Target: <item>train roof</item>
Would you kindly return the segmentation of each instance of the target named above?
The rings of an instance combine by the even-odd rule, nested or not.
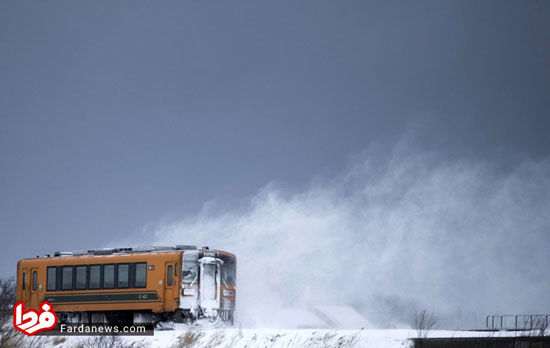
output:
[[[193,250],[197,250],[197,247],[193,245],[176,245],[175,247],[163,246],[145,246],[131,247],[111,248],[93,249],[89,250],[69,251],[58,251],[54,252],[53,257],[72,256],[96,256],[101,255],[124,254],[145,253],[152,252],[175,251]]]
[[[57,251],[52,255],[48,254],[41,257],[37,256],[36,258],[62,258],[67,257],[90,256],[126,255],[149,253],[187,251],[195,251],[199,252],[204,251],[210,251],[209,247],[205,246],[199,249],[194,245],[177,245],[173,247],[167,246],[144,246],[132,247],[108,248],[84,250],[72,251]],[[231,253],[220,250],[213,249],[213,251],[228,255],[235,256]],[[34,258],[26,258],[30,260]]]

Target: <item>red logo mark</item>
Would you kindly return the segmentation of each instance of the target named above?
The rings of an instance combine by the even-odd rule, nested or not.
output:
[[[41,310],[39,314],[36,310],[31,309],[24,311],[24,301],[20,301],[14,306],[13,313],[13,320],[14,328],[27,335],[30,336],[34,335],[39,332],[52,329],[56,326],[58,319],[56,313],[53,311],[52,306],[48,301],[44,301],[40,306]]]

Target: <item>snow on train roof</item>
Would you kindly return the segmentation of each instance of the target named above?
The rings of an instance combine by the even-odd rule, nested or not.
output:
[[[197,250],[197,247],[193,245],[176,245],[175,247],[163,246],[141,246],[135,247],[113,248],[107,248],[87,250],[71,251],[56,251],[53,256],[55,257],[72,256],[91,256],[100,255],[104,256],[116,254],[131,254],[136,253],[159,252],[174,251]],[[208,249],[208,247],[204,247],[204,249]]]

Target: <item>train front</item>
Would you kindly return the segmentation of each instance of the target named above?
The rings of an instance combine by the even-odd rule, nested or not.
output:
[[[197,319],[206,318],[212,321],[220,320],[233,324],[236,298],[236,256],[230,253],[216,250],[205,249],[196,250],[185,250],[182,257],[182,287],[180,297],[180,307],[183,321],[193,321]]]

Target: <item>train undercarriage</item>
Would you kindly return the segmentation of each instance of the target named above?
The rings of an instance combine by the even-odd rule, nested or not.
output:
[[[190,325],[199,322],[217,323],[222,324],[233,325],[234,321],[234,312],[230,310],[218,310],[215,316],[207,317],[199,310],[196,316],[190,310],[182,309],[178,309],[174,312],[154,313],[150,311],[132,311],[128,310],[122,311],[84,312],[57,312],[59,323],[75,323],[120,324],[146,324],[151,323],[155,325],[162,322],[184,323]]]

